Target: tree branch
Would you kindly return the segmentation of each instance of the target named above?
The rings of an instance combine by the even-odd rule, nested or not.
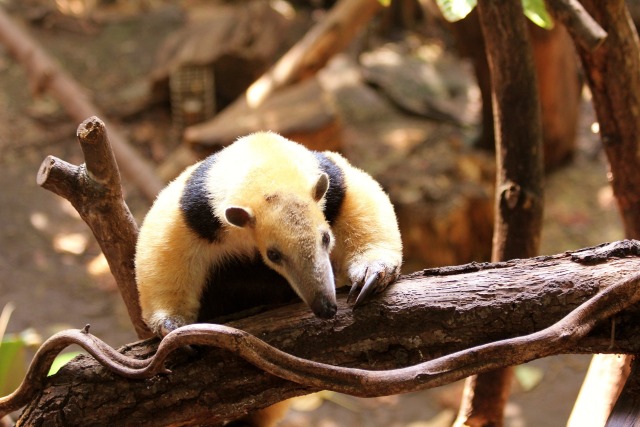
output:
[[[609,178],[624,226],[625,236],[629,238],[640,238],[640,198],[637,190],[640,185],[640,174],[637,167],[638,154],[640,150],[640,123],[637,118],[640,107],[640,48],[637,31],[624,1],[620,0],[599,1],[595,0],[580,0],[586,9],[608,33],[607,38],[598,49],[592,50],[584,47],[576,40],[577,49],[593,99],[593,104],[599,124],[602,144],[609,163]],[[619,392],[615,384],[624,384],[629,370],[630,359],[623,364],[613,362],[604,357],[594,358],[571,415],[570,426],[580,426],[586,423],[600,425],[604,424]],[[585,385],[592,385],[590,390],[585,389]],[[619,409],[630,409],[626,404]]]
[[[512,1],[480,0],[477,6],[490,71],[496,152],[496,185],[492,261],[502,261],[511,259],[532,257],[538,254],[543,215],[543,178],[541,113],[533,51],[528,35],[521,3]],[[512,368],[508,367],[501,370],[487,373],[468,380],[465,391],[455,425],[501,426],[505,406],[508,399],[513,373]]]
[[[382,296],[354,311],[345,305],[345,295],[341,295],[337,318],[328,322],[314,318],[302,304],[284,307],[227,325],[193,325],[176,331],[161,343],[154,358],[148,359],[156,350],[152,340],[138,343],[121,350],[130,358],[147,360],[126,362],[120,358],[111,363],[111,369],[132,377],[148,377],[168,366],[172,373],[135,382],[110,373],[91,358],[81,357],[45,382],[46,389],[30,402],[22,418],[25,424],[40,418],[57,425],[137,423],[154,426],[154,419],[166,422],[221,422],[290,397],[325,388],[362,396],[390,394],[437,386],[479,372],[564,352],[631,352],[639,350],[637,318],[630,310],[618,316],[615,347],[611,349],[608,322],[601,322],[593,335],[583,338],[596,322],[609,317],[640,299],[637,274],[640,258],[633,255],[639,242],[621,242],[591,250],[607,260],[593,265],[583,260],[586,251],[496,264],[472,264],[456,268],[426,270],[404,278]],[[257,370],[228,352],[217,350],[177,351],[183,344],[220,346],[237,353],[269,372],[298,382],[287,382]],[[632,248],[617,253],[625,258],[610,258],[618,247]],[[81,339],[95,346],[96,340],[86,333]],[[544,330],[576,307],[562,322]],[[492,319],[490,325],[478,319]],[[264,341],[279,349],[271,350]],[[101,346],[94,353],[106,350]]]
[[[119,172],[104,123],[96,117],[91,117],[80,124],[76,133],[87,163],[78,167],[51,156],[47,157],[42,164],[37,175],[37,184],[69,200],[92,231],[108,261],[111,271],[115,278],[133,324],[139,338],[150,337],[152,334],[142,319],[138,298],[133,262],[138,231],[136,223],[124,201]]]
[[[601,45],[607,37],[607,33],[584,8],[578,0],[545,0],[546,6],[553,16],[565,26],[571,35],[575,43],[583,49],[587,51],[593,51]]]

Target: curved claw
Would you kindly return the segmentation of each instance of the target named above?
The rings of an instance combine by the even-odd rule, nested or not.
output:
[[[350,289],[347,299],[347,303],[349,303],[355,298],[359,291],[359,287],[358,284],[353,284]]]
[[[354,307],[356,307],[372,295],[379,291],[383,290],[385,286],[384,280],[386,273],[382,268],[372,273],[368,270],[363,280],[364,284],[361,282],[353,284],[349,293],[347,300],[348,303],[352,301],[354,297],[356,297]]]
[[[376,273],[372,274],[367,278],[358,295],[353,306],[356,307],[363,301],[367,299],[370,295],[374,294],[380,283],[380,280],[383,276],[383,271],[377,271]]]

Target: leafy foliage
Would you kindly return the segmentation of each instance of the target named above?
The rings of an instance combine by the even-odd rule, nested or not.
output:
[[[11,334],[5,335],[6,328],[14,308],[13,304],[9,303],[4,306],[0,315],[0,396],[4,396],[9,394],[17,388],[26,374],[28,367],[26,360],[27,349],[40,345],[42,341],[39,335],[29,328],[20,334]],[[81,353],[76,351],[63,353],[57,356],[53,362],[48,375],[53,375],[63,366],[75,357]]]
[[[51,367],[48,373],[48,376],[51,376],[58,372],[59,368],[60,369],[70,361],[82,353],[78,351],[74,352],[68,352],[62,353],[57,356],[53,362]]]
[[[436,0],[436,2],[446,20],[450,22],[455,22],[464,18],[476,7],[477,1],[475,0]]]
[[[477,0],[436,0],[437,4],[446,20],[450,22],[456,22],[466,17],[477,5]],[[546,9],[544,4],[544,0],[522,0],[524,14],[534,23],[542,28],[549,29],[553,28],[553,21]]]
[[[533,23],[545,29],[549,29],[553,28],[554,24],[552,19],[548,13],[545,7],[544,0],[522,0],[523,5],[524,13]]]
[[[26,373],[27,367],[25,361],[25,349],[26,345],[24,340],[19,337],[4,338],[0,343],[0,397],[8,394],[18,387],[22,379]]]

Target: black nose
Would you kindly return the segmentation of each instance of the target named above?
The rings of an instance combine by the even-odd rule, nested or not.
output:
[[[336,303],[328,299],[322,298],[318,298],[312,303],[311,308],[316,316],[322,319],[329,319],[335,316],[337,311],[337,307]]]

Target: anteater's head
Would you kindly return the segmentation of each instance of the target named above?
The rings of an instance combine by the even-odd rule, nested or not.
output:
[[[309,190],[308,194],[295,194],[285,191],[265,194],[259,202],[252,207],[244,206],[230,206],[225,209],[225,218],[232,225],[239,227],[250,227],[257,247],[265,263],[286,278],[296,293],[312,310],[316,316],[325,319],[333,317],[337,311],[334,276],[330,260],[330,253],[334,244],[334,238],[329,225],[324,216],[321,203],[329,185],[329,177],[322,172]]]

